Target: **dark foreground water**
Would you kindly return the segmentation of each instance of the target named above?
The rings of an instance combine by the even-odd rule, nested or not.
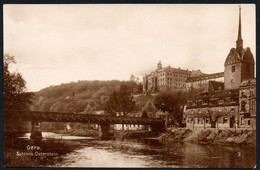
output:
[[[255,166],[256,158],[256,149],[251,147],[233,146],[209,145],[198,144],[177,142],[173,143],[161,143],[155,140],[110,140],[104,141],[96,139],[67,136],[62,136],[63,140],[74,141],[79,143],[80,147],[72,152],[65,155],[63,161],[56,164],[55,167],[152,167],[195,168],[252,168]],[[59,135],[52,134],[54,137],[59,138]]]

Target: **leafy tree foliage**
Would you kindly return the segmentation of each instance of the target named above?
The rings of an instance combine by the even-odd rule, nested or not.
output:
[[[119,88],[122,82],[117,80],[113,80],[111,81],[82,81],[74,82],[63,84],[56,86],[51,86],[43,89],[38,92],[36,92],[33,101],[33,105],[31,105],[31,109],[37,111],[44,111],[65,112],[75,112],[79,113],[80,112],[90,114],[94,113],[100,110],[107,110],[107,103],[111,94],[115,88]],[[137,83],[133,82],[129,83],[128,81],[127,85],[128,84],[131,90],[131,94],[133,91],[137,91],[138,87]]]
[[[157,108],[158,109],[164,112],[168,112],[169,114],[169,118],[173,120],[173,121],[177,121],[180,124],[182,120],[183,112],[183,105],[185,104],[186,98],[186,97],[182,91],[178,91],[176,92],[162,92],[155,97],[154,103]]]
[[[4,64],[3,68],[4,86],[4,108],[7,109],[26,109],[31,102],[31,100],[33,93],[30,93],[26,92],[26,83],[21,74],[17,72],[10,72],[9,68],[10,70],[11,65],[16,63],[14,56],[13,56],[9,54],[4,54],[4,60],[3,64]]]
[[[183,110],[184,106],[186,103],[187,99],[191,98],[198,94],[202,92],[203,89],[191,89],[193,90],[185,91],[180,91],[182,90],[170,92],[171,91],[163,91],[158,94],[155,98],[154,103],[157,108],[158,109],[164,112],[168,112],[169,113],[168,118],[173,125],[173,123],[179,125],[183,124],[182,123],[183,115]]]
[[[135,104],[130,86],[130,85],[125,82],[123,82],[118,89],[114,90],[110,96],[108,103],[108,104],[112,110],[113,109],[118,115],[125,116],[130,112],[133,110],[134,110]]]

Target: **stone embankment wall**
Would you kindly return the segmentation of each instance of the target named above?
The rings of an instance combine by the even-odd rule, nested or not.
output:
[[[239,130],[227,129],[223,130],[213,129],[199,129],[195,130],[185,129],[170,129],[159,137],[159,140],[167,142],[179,141],[188,142],[199,143],[214,144],[235,145],[245,145],[256,146],[256,131],[254,130]]]

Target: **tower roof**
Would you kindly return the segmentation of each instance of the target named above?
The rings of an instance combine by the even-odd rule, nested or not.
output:
[[[239,5],[239,20],[238,31],[238,35],[236,43],[236,48],[232,48],[226,59],[224,66],[225,66],[236,63],[241,62],[245,62],[254,64],[254,59],[249,47],[245,48],[244,50],[243,45],[241,26],[241,8]]]
[[[241,8],[239,5],[239,20],[238,33],[238,37],[236,43],[236,50],[240,53],[243,49],[243,43],[241,31]]]
[[[244,49],[240,52],[239,52],[234,48],[231,49],[230,52],[227,57],[225,61],[224,67],[225,66],[241,62],[244,62],[253,64],[255,63],[254,61],[253,54],[251,52],[250,48],[248,47]]]

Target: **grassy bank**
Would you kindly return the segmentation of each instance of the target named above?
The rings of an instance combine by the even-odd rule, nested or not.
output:
[[[76,148],[77,148],[77,144],[75,142],[71,143],[65,142],[61,140],[50,140],[38,141],[21,139],[11,138],[5,138],[4,143],[4,166],[7,167],[44,167],[56,164],[58,162],[62,161],[62,156],[72,151]]]
[[[168,142],[176,141],[180,141],[198,143],[214,144],[233,145],[247,145],[255,147],[256,145],[256,131],[252,130],[240,130],[226,129],[222,130],[212,129],[199,129],[195,130],[185,129],[169,129],[171,130],[167,130],[167,132],[161,135],[158,139],[162,141],[170,141]]]
[[[158,132],[146,131],[142,130],[138,131],[134,131],[120,130],[115,130],[114,132],[114,136],[117,138],[126,139],[141,138],[145,138],[154,137],[158,136]]]
[[[81,129],[77,129],[73,130],[69,130],[71,131],[65,130],[60,130],[52,131],[56,133],[69,135],[76,136],[87,136],[94,137],[99,136],[99,131],[97,130],[87,129],[89,130]]]

